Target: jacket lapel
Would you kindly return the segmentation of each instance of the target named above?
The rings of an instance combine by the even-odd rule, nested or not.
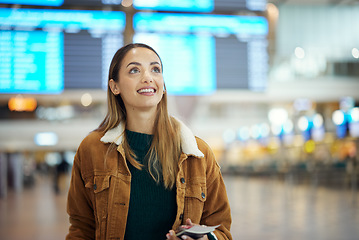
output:
[[[196,139],[191,130],[181,121],[176,118],[180,126],[181,142],[182,151],[184,154],[191,155],[198,157],[204,157],[204,155],[198,148],[197,144]],[[102,142],[107,143],[116,143],[114,144],[119,145],[122,143],[123,139],[124,128],[124,124],[122,122],[115,127],[107,131],[101,139]]]

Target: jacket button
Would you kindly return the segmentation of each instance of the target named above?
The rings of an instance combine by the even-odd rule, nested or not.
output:
[[[205,197],[205,193],[202,192],[201,196],[204,200]]]
[[[180,179],[180,180],[183,185],[185,183],[185,179],[183,178]]]
[[[97,189],[97,185],[95,183],[93,186],[94,191],[95,190]]]

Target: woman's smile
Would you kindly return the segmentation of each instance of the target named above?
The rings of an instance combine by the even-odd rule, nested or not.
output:
[[[142,88],[136,91],[139,93],[139,94],[147,96],[152,96],[156,93],[156,89],[151,87],[146,87]]]

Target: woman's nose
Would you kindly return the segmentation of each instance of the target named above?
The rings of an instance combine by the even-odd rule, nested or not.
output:
[[[145,71],[144,73],[143,80],[145,82],[152,82],[153,81],[151,73],[149,71]]]

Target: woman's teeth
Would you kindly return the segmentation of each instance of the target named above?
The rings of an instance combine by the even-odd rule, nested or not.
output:
[[[138,90],[138,93],[154,93],[155,92],[154,89],[142,89]]]

